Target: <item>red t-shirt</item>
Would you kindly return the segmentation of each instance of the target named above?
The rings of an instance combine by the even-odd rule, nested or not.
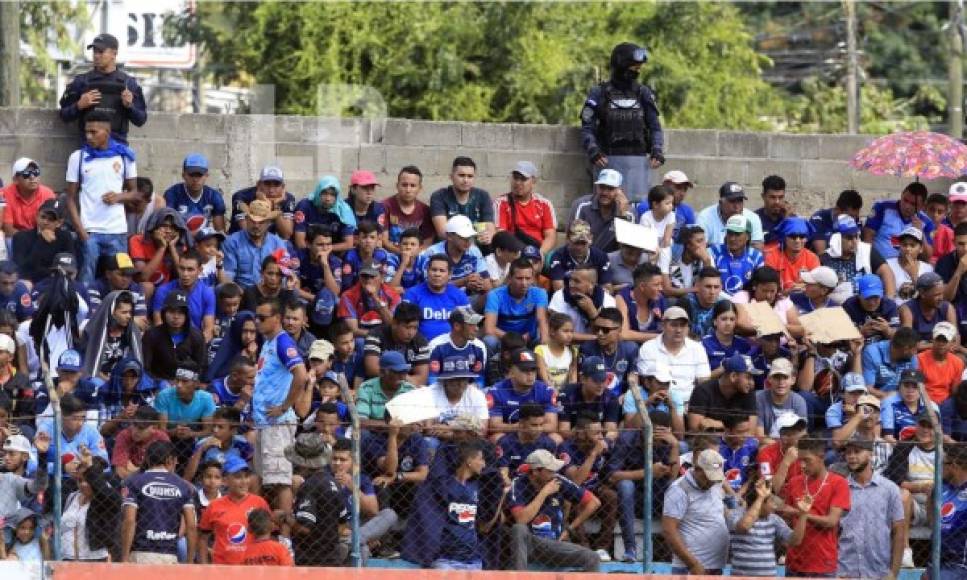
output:
[[[804,539],[798,548],[792,547],[788,549],[786,563],[787,570],[801,573],[820,574],[835,573],[837,569],[838,553],[838,527],[821,528],[809,523],[806,527]],[[834,506],[848,511],[851,505],[849,488],[846,479],[832,472],[828,472],[817,481],[812,479],[807,482],[804,475],[792,478],[785,487],[782,495],[788,505],[795,505],[808,491],[813,497],[813,504],[809,514],[826,517]]]
[[[944,224],[939,224],[931,235],[933,244],[933,251],[930,260],[931,263],[935,265],[939,259],[954,251],[955,247],[954,236],[953,230],[948,226]]]
[[[795,261],[791,261],[779,245],[766,250],[764,263],[779,272],[782,290],[787,290],[801,280],[800,276],[802,272],[811,270],[821,265],[818,257],[811,251],[804,248],[797,257]]]
[[[777,441],[760,449],[757,456],[760,467],[760,474],[770,479],[775,476],[784,455],[781,449],[781,443]],[[801,462],[795,461],[790,466],[787,473],[784,489],[788,486],[789,481],[794,477],[802,475]]]
[[[360,329],[371,329],[379,327],[383,324],[378,308],[370,299],[363,299],[361,285],[358,281],[357,283],[342,294],[337,309],[337,317],[341,319],[349,318],[357,320]],[[385,303],[388,309],[392,312],[401,301],[400,295],[388,285],[383,283],[379,292],[379,300]]]
[[[150,238],[146,238],[143,234],[133,235],[129,240],[129,253],[132,260],[136,262],[138,261],[149,262],[154,256],[157,251],[155,244]],[[172,279],[167,257],[163,258],[152,279],[145,281],[153,283],[156,287],[169,281]]]
[[[942,362],[936,361],[929,349],[918,354],[917,359],[925,380],[925,388],[930,399],[939,405],[945,401],[951,394],[954,387],[961,382],[961,378],[965,368],[965,364],[962,359],[951,353],[947,353],[946,360]]]
[[[270,566],[293,566],[294,564],[291,554],[283,545],[276,541],[269,539],[263,539],[259,540],[253,540],[247,545],[242,562],[245,565]]]
[[[40,185],[31,200],[24,200],[19,194],[15,183],[11,183],[2,189],[2,196],[5,202],[5,207],[3,213],[3,223],[7,225],[13,225],[14,229],[18,231],[30,230],[36,228],[36,218],[40,207],[46,200],[56,198],[55,194],[48,186]]]
[[[525,234],[539,241],[543,241],[545,230],[557,228],[556,215],[552,204],[544,197],[535,193],[530,201],[525,204],[515,201],[514,213],[511,211],[510,194],[505,194],[498,198],[495,212],[498,229],[514,232],[518,229]]]
[[[129,427],[122,430],[117,436],[112,453],[112,464],[116,467],[121,467],[126,466],[129,460],[134,466],[141,466],[145,455],[146,450],[151,443],[158,441],[170,441],[169,437],[165,431],[155,428],[151,436],[144,441],[140,442],[135,441],[132,435],[132,431],[133,427]]]
[[[387,223],[383,225],[389,229],[395,240],[397,235],[410,228],[417,228],[420,232],[421,242],[426,239],[435,237],[435,231],[432,224],[429,206],[420,200],[415,200],[415,206],[410,214],[406,214],[401,209],[395,195],[383,200]]]
[[[228,495],[213,500],[203,514],[198,527],[201,531],[213,533],[214,537],[213,564],[241,564],[245,556],[246,550],[250,540],[247,525],[247,516],[251,510],[260,508],[271,512],[269,505],[262,497],[252,494],[248,494],[240,501],[235,501]]]

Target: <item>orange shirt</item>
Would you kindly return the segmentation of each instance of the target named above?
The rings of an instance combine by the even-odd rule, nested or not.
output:
[[[247,517],[249,512],[254,509],[261,508],[271,513],[270,507],[262,497],[252,494],[247,494],[242,500],[236,501],[228,495],[213,500],[203,514],[198,527],[201,531],[213,533],[214,537],[213,564],[238,564],[242,563],[250,539],[247,527]]]
[[[243,557],[242,564],[246,565],[269,566],[293,566],[294,564],[292,557],[288,550],[283,545],[276,541],[269,539],[252,540],[247,546]]]
[[[766,265],[778,271],[780,279],[782,290],[787,290],[800,281],[801,272],[813,270],[821,265],[818,257],[812,251],[805,249],[798,255],[795,261],[791,261],[788,256],[779,245],[766,250],[764,261]]]
[[[40,207],[46,200],[56,198],[55,193],[48,187],[44,185],[39,185],[38,189],[30,200],[23,199],[19,194],[15,183],[10,183],[0,192],[5,202],[3,214],[3,223],[11,225],[18,231],[30,230],[36,228],[36,218]]]
[[[963,360],[951,353],[947,353],[946,360],[940,362],[936,361],[929,349],[918,354],[917,359],[925,380],[925,388],[930,399],[939,405],[945,401],[951,394],[954,387],[960,383],[965,366]]]

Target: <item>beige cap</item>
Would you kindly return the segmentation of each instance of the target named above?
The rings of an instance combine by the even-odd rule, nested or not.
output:
[[[792,363],[787,358],[777,358],[772,361],[769,369],[768,376],[780,375],[790,377],[796,376]]]
[[[724,469],[724,459],[718,452],[712,449],[705,449],[698,457],[694,464],[697,467],[701,469],[709,480],[716,483],[725,480]]]
[[[565,462],[556,458],[550,451],[543,449],[539,449],[530,453],[526,459],[526,464],[533,468],[541,468],[556,472],[563,468]]]
[[[310,347],[308,358],[310,359],[328,360],[334,353],[334,346],[327,340],[320,339],[313,342]]]

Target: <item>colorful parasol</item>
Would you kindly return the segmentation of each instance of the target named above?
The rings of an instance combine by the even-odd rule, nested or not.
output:
[[[955,178],[967,173],[967,147],[961,142],[946,135],[924,131],[891,134],[877,139],[855,154],[850,161],[850,167],[878,175],[891,175],[901,177],[913,177],[919,180],[932,180],[942,177]]]

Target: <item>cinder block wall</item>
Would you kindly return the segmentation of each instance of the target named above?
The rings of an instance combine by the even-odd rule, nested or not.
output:
[[[374,170],[383,185],[379,196],[393,195],[396,173],[402,165],[415,164],[424,172],[424,200],[436,188],[449,183],[450,164],[456,155],[470,155],[478,163],[478,185],[496,195],[507,191],[510,170],[519,159],[533,161],[542,172],[538,190],[553,201],[563,219],[575,197],[590,192],[591,177],[576,128],[562,126],[436,122],[399,119],[342,119],[261,115],[203,115],[151,114],[145,128],[132,128],[131,142],[138,155],[139,174],[150,177],[159,191],[180,180],[181,161],[189,151],[207,154],[213,169],[209,184],[230,193],[254,182],[261,166],[274,161],[285,169],[289,191],[301,197],[309,192],[320,175],[336,174],[345,186],[354,168]],[[856,188],[869,201],[896,196],[909,179],[875,176],[850,170],[846,160],[873,138],[868,136],[745,133],[708,130],[673,130],[666,133],[667,164],[660,170],[681,169],[697,184],[688,200],[697,210],[715,201],[719,184],[730,179],[748,186],[751,208],[760,206],[760,181],[772,172],[783,176],[788,183],[789,201],[803,214],[832,204],[841,189]],[[75,124],[65,125],[52,110],[0,108],[0,174],[7,180],[11,161],[25,155],[41,163],[43,181],[56,189],[63,188],[67,157],[81,141]],[[930,191],[946,191],[947,182],[931,182]]]

